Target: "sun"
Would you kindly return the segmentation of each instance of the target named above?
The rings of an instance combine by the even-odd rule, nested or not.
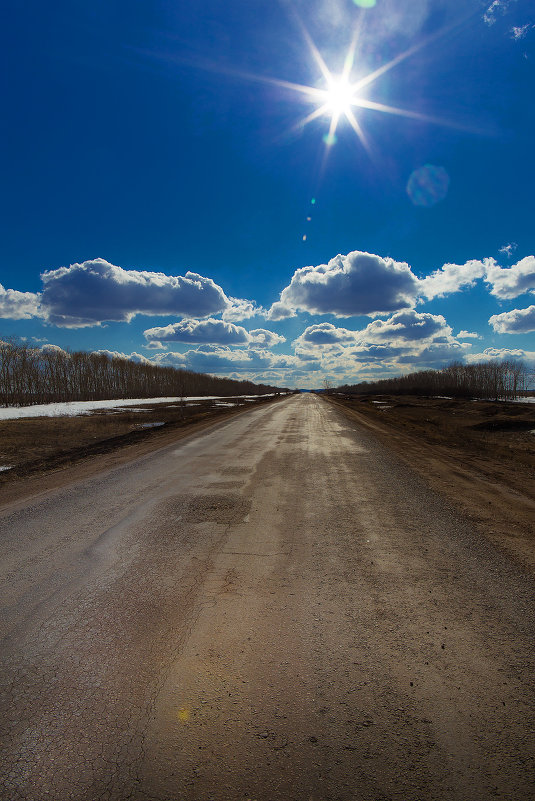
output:
[[[355,94],[353,86],[350,84],[346,76],[342,75],[337,77],[330,77],[327,88],[324,92],[326,113],[332,116],[347,116],[351,111],[352,106],[355,104]]]
[[[372,147],[360,123],[361,112],[378,112],[450,127],[467,129],[452,122],[414,110],[401,108],[368,99],[368,89],[380,78],[420,50],[446,34],[454,25],[443,28],[416,43],[387,62],[370,72],[363,72],[359,43],[360,29],[356,28],[345,56],[342,73],[337,73],[330,70],[303,23],[298,19],[299,26],[316,66],[321,74],[322,85],[310,86],[298,84],[286,80],[268,79],[266,81],[299,94],[302,100],[314,107],[312,111],[294,125],[292,130],[302,129],[311,122],[323,117],[329,120],[328,132],[322,137],[324,142],[329,148],[337,142],[337,134],[339,126],[344,123],[349,125],[360,141],[365,150],[372,156]],[[375,4],[374,0],[353,0],[362,7],[370,7]]]

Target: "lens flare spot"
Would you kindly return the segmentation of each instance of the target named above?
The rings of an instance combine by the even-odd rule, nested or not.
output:
[[[316,201],[315,197],[314,199],[313,197],[310,202],[311,202],[311,205],[315,205]]]
[[[177,716],[180,721],[184,723],[188,722],[190,719],[190,713],[188,709],[184,707],[181,707],[178,711]]]
[[[353,0],[353,3],[358,6],[362,8],[370,8],[375,7],[376,3],[376,0]]]
[[[326,145],[331,146],[337,143],[337,136],[333,133],[329,132],[323,136],[323,141]]]
[[[407,183],[407,192],[413,204],[417,206],[426,207],[431,207],[445,199],[448,192],[450,180],[449,176],[444,167],[427,164],[422,167],[412,172]]]
[[[306,241],[307,239],[307,235],[305,234],[304,236],[303,234],[302,241]]]

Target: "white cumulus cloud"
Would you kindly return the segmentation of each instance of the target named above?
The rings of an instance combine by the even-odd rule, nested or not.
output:
[[[258,329],[251,329],[248,333],[248,339],[250,347],[261,347],[270,348],[286,341],[285,337],[269,330],[260,328]]]
[[[234,322],[238,322],[259,315],[265,316],[266,310],[259,306],[253,301],[231,297],[228,298],[229,305],[223,313],[222,318],[227,321]]]
[[[459,339],[466,339],[470,338],[477,339],[481,339],[481,335],[476,332],[471,332],[464,330],[462,330],[455,336]]]
[[[364,341],[374,342],[387,340],[391,342],[413,342],[438,336],[451,336],[451,329],[442,315],[435,315],[428,313],[419,313],[413,310],[395,313],[388,320],[374,320],[360,333],[359,340]]]
[[[309,326],[305,330],[293,343],[297,346],[314,346],[335,345],[355,343],[356,332],[341,327],[337,327],[330,323],[321,323]]]
[[[446,264],[433,272],[428,276],[420,280],[419,285],[419,294],[430,300],[436,297],[440,297],[460,291],[461,289],[474,286],[476,280],[485,276],[487,267],[488,260],[470,260],[463,265],[451,264]]]
[[[280,299],[270,310],[271,319],[281,319],[284,312],[306,311],[315,314],[332,314],[339,317],[366,315],[373,316],[413,306],[416,301],[418,280],[406,263],[360,251],[354,251],[346,255],[338,255],[325,264],[304,267],[296,270],[289,285],[282,291]]]
[[[120,359],[124,359],[138,363],[147,364],[153,363],[143,355],[136,352],[132,352],[131,354],[126,354],[122,352],[117,351],[113,351],[105,349],[101,349],[96,351],[93,351],[93,353],[99,355],[103,355],[111,359],[117,358]]]
[[[486,281],[491,287],[491,294],[500,299],[511,299],[515,298],[521,294],[528,292],[535,293],[535,256],[531,255],[522,259],[511,267],[505,268],[500,267],[494,260],[488,260],[486,275]]]
[[[296,311],[288,307],[281,301],[278,301],[273,303],[266,315],[267,319],[274,321],[279,321],[285,319],[291,318],[296,316]]]
[[[501,361],[506,360],[519,360],[526,359],[533,360],[535,357],[535,352],[524,351],[523,349],[497,348],[487,348],[482,352],[469,354],[465,357],[466,363],[477,363],[485,361],[497,360]]]
[[[232,371],[239,372],[264,371],[269,368],[278,368],[295,367],[296,361],[294,356],[277,356],[269,351],[258,348],[250,349],[233,349],[224,346],[202,345],[195,349],[192,349],[183,354],[175,353],[160,353],[152,359],[157,364],[179,366],[198,372],[217,374],[227,374]]]
[[[103,259],[95,259],[42,273],[43,289],[42,299],[49,321],[55,325],[71,327],[93,326],[105,321],[130,321],[136,314],[153,315],[168,314],[203,317],[226,310],[229,306],[229,301],[224,292],[213,280],[189,271],[183,276],[168,276],[162,273],[125,269],[111,264]]]
[[[285,341],[284,337],[268,330],[259,328],[248,331],[243,327],[227,321],[211,318],[203,320],[187,319],[165,326],[146,329],[144,335],[150,345],[160,347],[163,342],[179,342],[193,344],[235,345],[271,347]]]
[[[250,341],[246,328],[221,320],[209,318],[204,320],[187,319],[166,326],[149,328],[144,331],[145,338],[150,342],[167,342],[171,341],[195,344],[204,343],[243,345]]]
[[[40,295],[35,293],[27,292],[21,292],[17,290],[9,289],[5,289],[0,283],[0,318],[7,319],[27,319],[41,315],[40,306]]]
[[[514,309],[510,311],[491,316],[489,319],[490,324],[496,332],[510,334],[522,334],[535,331],[535,304],[523,309]]]

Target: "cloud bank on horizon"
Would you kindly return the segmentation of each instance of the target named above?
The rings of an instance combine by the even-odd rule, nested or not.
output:
[[[446,264],[420,279],[407,263],[360,251],[333,257],[327,264],[298,268],[268,311],[250,300],[231,298],[212,279],[187,270],[183,276],[117,267],[101,258],[42,272],[42,292],[32,293],[0,288],[0,317],[7,319],[40,319],[50,329],[98,328],[112,322],[128,324],[136,317],[181,317],[178,321],[143,329],[145,356],[134,350],[128,358],[205,372],[243,376],[289,384],[318,380],[324,373],[342,381],[358,381],[360,377],[426,368],[438,368],[454,360],[469,361],[511,357],[532,359],[532,351],[508,347],[488,348],[474,354],[472,340],[482,339],[481,333],[461,329],[456,336],[444,316],[419,309],[437,298],[468,293],[479,283],[498,304],[535,293],[535,256],[528,256],[505,268],[492,257],[460,264]],[[488,318],[488,325],[496,334],[525,334],[535,331],[535,305],[495,313]],[[232,318],[263,317],[275,325],[291,321],[293,328],[302,319],[302,332],[291,341],[291,352],[274,352],[287,341],[284,335],[263,327],[244,327],[228,320],[229,311]],[[307,319],[326,317],[354,321],[349,328],[330,321],[305,324]],[[112,357],[119,351],[99,349]],[[372,319],[365,325],[361,321],[364,316]]]

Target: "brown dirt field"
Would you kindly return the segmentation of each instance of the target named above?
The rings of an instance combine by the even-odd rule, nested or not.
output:
[[[346,414],[372,430],[425,478],[429,484],[452,500],[479,528],[491,541],[514,556],[531,572],[535,572],[535,432],[535,404],[530,404],[400,396],[330,396],[325,398]]]
[[[184,435],[200,424],[235,414],[253,405],[270,402],[274,399],[259,396],[259,400],[251,401],[228,398],[222,402],[238,401],[235,407],[219,406],[211,399],[186,405],[145,402],[139,405],[122,410],[104,410],[74,417],[41,417],[0,421],[0,465],[11,466],[9,470],[0,472],[0,488],[26,477],[68,467],[89,457],[110,453],[126,447],[148,442],[154,449],[172,433],[176,436]]]

